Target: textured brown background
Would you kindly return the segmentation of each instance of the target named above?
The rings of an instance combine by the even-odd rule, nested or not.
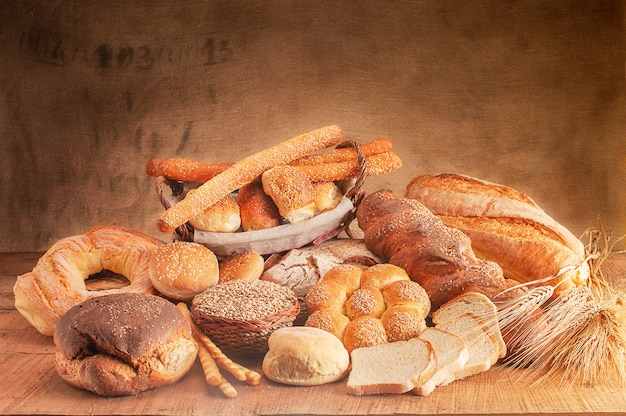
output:
[[[211,162],[232,161],[297,134],[330,124],[340,124],[349,138],[368,140],[382,135],[392,138],[405,164],[399,172],[367,181],[366,190],[388,187],[400,194],[414,175],[435,172],[459,172],[506,184],[529,194],[553,216],[579,235],[601,215],[606,227],[619,235],[625,233],[626,145],[624,22],[624,4],[620,1],[300,1],[44,1],[0,0],[0,222],[5,226],[0,251],[43,250],[59,238],[83,232],[96,225],[123,225],[166,239],[154,226],[161,208],[151,180],[143,171],[151,158],[186,157]]]

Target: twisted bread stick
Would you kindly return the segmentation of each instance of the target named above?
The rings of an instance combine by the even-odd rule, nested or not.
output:
[[[276,145],[253,154],[237,162],[199,187],[193,194],[187,196],[180,202],[163,212],[157,222],[158,229],[163,232],[170,232],[209,207],[227,194],[252,181],[265,171],[275,166],[285,164],[310,153],[338,144],[342,139],[343,135],[339,126],[328,126],[292,138]]]

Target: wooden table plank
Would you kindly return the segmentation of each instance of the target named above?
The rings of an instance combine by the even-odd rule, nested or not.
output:
[[[207,385],[198,362],[180,382],[131,397],[107,398],[73,388],[59,378],[54,368],[52,338],[38,334],[14,308],[12,288],[17,275],[30,270],[40,255],[33,253],[11,254],[0,254],[0,366],[2,373],[0,380],[0,414],[50,414],[183,415],[207,414],[218,415],[297,415],[426,414],[483,414],[622,415],[626,414],[626,391],[616,386],[576,386],[566,389],[544,384],[532,385],[518,371],[514,372],[499,367],[478,375],[438,388],[430,396],[422,397],[409,394],[357,397],[346,394],[345,380],[327,385],[311,387],[293,387],[276,384],[263,379],[261,385],[254,387],[245,385],[231,379],[239,394],[235,399],[224,398],[218,390]],[[626,252],[613,253],[602,268],[615,286],[626,287]],[[260,371],[260,360],[248,360],[243,363]]]

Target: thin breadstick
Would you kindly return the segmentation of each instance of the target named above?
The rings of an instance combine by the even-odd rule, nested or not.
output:
[[[286,164],[298,158],[316,151],[338,144],[342,139],[343,135],[339,126],[328,126],[317,130],[297,136],[276,145],[253,154],[237,162],[199,187],[196,191],[162,213],[157,222],[158,229],[163,232],[170,232],[179,227],[195,216],[202,212],[229,193],[252,181],[265,171],[275,166]]]
[[[234,164],[230,162],[210,164],[179,158],[171,158],[162,160],[151,160],[146,167],[146,172],[149,176],[156,177],[163,176],[169,179],[176,180],[194,182],[206,182]]]
[[[218,386],[223,382],[223,377],[219,370],[219,368],[217,364],[204,345],[198,344],[198,357],[202,367],[207,383],[212,386]]]
[[[340,147],[323,153],[312,155],[308,155],[298,158],[289,164],[296,166],[301,165],[312,165],[329,163],[333,163],[351,160],[356,160],[358,156],[356,149],[352,146],[348,147]],[[366,157],[391,151],[393,144],[391,140],[387,138],[379,138],[360,145],[362,153]]]
[[[219,367],[227,371],[235,377],[239,381],[246,382],[251,385],[258,385],[262,376],[259,373],[233,361],[223,353],[194,321],[188,308],[184,302],[180,302],[176,305],[187,318],[190,323],[194,337],[209,353]]]
[[[315,165],[301,165],[296,167],[308,175],[312,181],[317,182],[331,181],[358,178],[360,171],[360,166],[357,159],[352,159],[347,161],[332,163],[327,163]],[[365,158],[366,172],[366,176],[373,176],[388,173],[396,170],[402,166],[402,161],[399,156],[392,152],[387,152],[374,155]]]

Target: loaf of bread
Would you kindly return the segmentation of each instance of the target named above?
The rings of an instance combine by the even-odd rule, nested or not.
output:
[[[583,243],[542,209],[528,196],[509,187],[458,174],[442,174],[438,175],[422,175],[414,178],[407,186],[405,196],[419,201],[435,214],[447,225],[461,230],[470,237],[472,249],[478,257],[495,262],[501,266],[506,277],[522,282],[532,282],[554,277],[547,282],[556,288],[556,293],[585,284],[590,274]]]
[[[273,332],[268,339],[269,349],[265,355],[262,364],[262,368],[266,377],[273,381],[283,384],[299,386],[310,386],[330,383],[344,378],[348,373],[350,366],[350,357],[340,340],[327,332],[314,327],[284,327]]]
[[[315,215],[315,190],[312,182],[307,175],[291,165],[280,165],[266,171],[261,176],[264,192],[271,197],[278,208],[280,215],[290,223],[296,223],[311,218]]]
[[[378,264],[365,268],[354,265],[339,265],[327,272],[320,281],[309,290],[305,298],[305,305],[310,314],[305,323],[306,326],[316,327],[332,333],[342,340],[345,347],[350,352],[358,348],[409,339],[417,337],[426,326],[426,318],[430,311],[430,302],[425,291],[418,283],[411,281],[405,271],[393,264]]]
[[[474,254],[469,237],[460,230],[447,226],[436,216],[417,200],[398,196],[389,190],[381,189],[365,197],[359,205],[357,212],[358,223],[364,234],[364,240],[367,247],[388,262],[404,270],[412,280],[420,284],[428,294],[433,310],[454,297],[468,291],[478,291],[491,297],[509,287],[500,267],[496,263],[480,259]]]
[[[189,371],[196,359],[198,348],[193,338],[189,322],[173,303],[153,295],[130,293],[119,293],[90,299],[71,308],[57,323],[54,334],[56,370],[63,379],[73,386],[104,396],[119,396],[132,395],[175,382]]]
[[[274,227],[282,224],[282,218],[276,205],[272,199],[264,192],[262,183],[259,176],[257,179],[241,187],[238,192],[237,201],[240,210],[241,226],[244,231],[260,230]]]
[[[241,225],[240,209],[235,199],[230,193],[188,221],[197,230],[209,232],[235,232],[239,230]],[[193,193],[193,189],[188,192]]]

